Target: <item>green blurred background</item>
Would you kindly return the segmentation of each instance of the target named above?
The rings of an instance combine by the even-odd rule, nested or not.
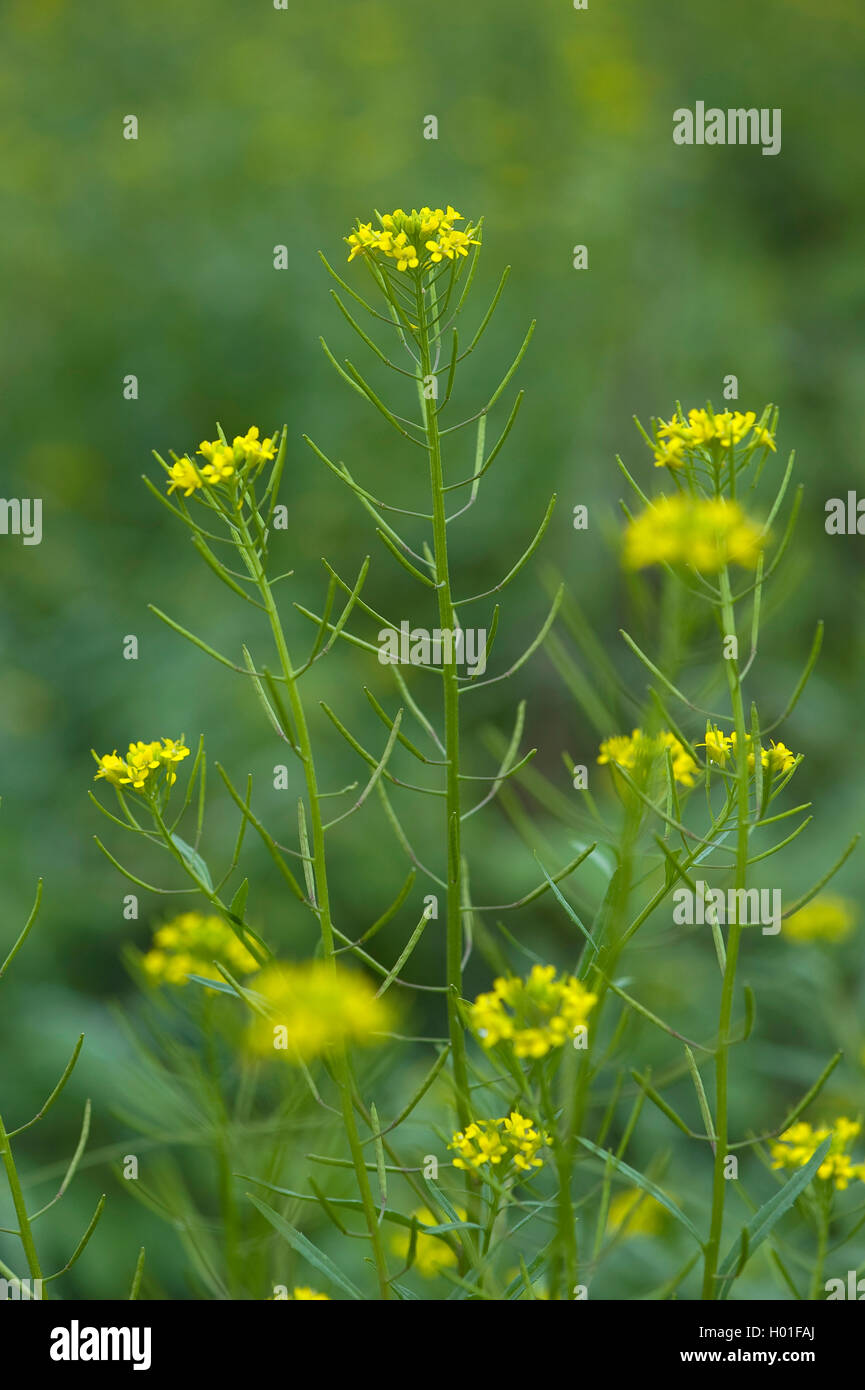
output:
[[[751,692],[775,714],[795,685],[818,617],[828,624],[820,668],[781,737],[807,755],[796,788],[816,805],[815,823],[781,864],[785,896],[802,891],[830,864],[862,820],[863,538],[825,535],[824,503],[861,483],[865,186],[859,177],[865,28],[858,0],[732,0],[709,6],[627,0],[575,12],[568,0],[478,0],[419,8],[388,0],[258,3],[25,0],[0,5],[2,268],[3,496],[44,499],[44,540],[38,548],[0,537],[0,709],[2,944],[19,931],[41,874],[46,892],[39,926],[0,991],[0,1085],[7,1124],[24,1123],[50,1090],[80,1030],[88,1034],[81,1062],[60,1106],[19,1145],[34,1202],[52,1196],[87,1096],[94,1100],[93,1151],[45,1237],[52,1264],[67,1258],[101,1190],[110,1192],[105,1222],[64,1292],[106,1298],[127,1285],[139,1243],[152,1251],[154,1291],[182,1298],[190,1289],[171,1231],[129,1199],[115,1164],[136,1142],[115,1111],[130,1087],[129,1050],[113,1008],[139,1009],[120,953],[129,941],[144,947],[162,904],[142,894],[140,921],[123,921],[124,884],[92,843],[95,832],[144,869],[90,805],[91,753],[166,734],[204,737],[238,782],[252,770],[258,807],[278,836],[290,836],[293,796],[272,790],[273,741],[244,682],[177,639],[146,610],[151,601],[225,651],[238,652],[248,618],[199,562],[184,533],[144,490],[141,472],[158,475],[149,450],[192,450],[222,422],[229,434],[289,423],[289,452],[282,493],[292,520],[275,545],[291,641],[301,651],[310,631],[289,600],[320,608],[326,555],[347,578],[373,553],[367,596],[399,617],[417,612],[415,595],[354,501],[300,441],[306,431],[375,493],[423,507],[419,457],[334,376],[317,339],[362,364],[362,351],[333,304],[318,249],[341,268],[346,231],[374,208],[448,203],[486,224],[474,313],[479,318],[505,264],[514,269],[493,328],[458,386],[460,417],[474,412],[508,365],[532,317],[539,324],[518,380],[528,393],[520,418],[473,511],[453,530],[458,592],[474,593],[497,581],[528,541],[553,489],[560,501],[540,559],[505,598],[495,669],[526,647],[546,612],[550,569],[560,570],[624,676],[640,695],[645,682],[616,637],[630,610],[616,551],[621,454],[651,484],[650,457],[631,420],[721,398],[723,377],[738,376],[740,409],[780,405],[779,458],[795,447],[805,494],[796,542],[779,576]],[[771,1125],[773,1096],[811,1083],[836,1043],[855,1046],[835,1086],[842,1109],[865,1105],[856,1047],[864,1041],[862,950],[855,940],[831,958],[754,951],[750,978],[763,987],[762,1053],[738,1077],[742,1124]],[[602,730],[593,729],[544,655],[475,701],[472,772],[488,771],[484,729],[508,729],[516,699],[529,699],[524,747],[540,746],[538,765],[569,795],[561,750],[592,766]],[[402,858],[375,808],[338,831],[333,851],[339,923],[353,936],[381,912],[406,873]],[[753,148],[676,148],[672,110],[702,98],[709,105],[783,108],[783,149],[774,159]],[[470,823],[476,899],[509,902],[536,882],[537,866],[496,809]],[[316,669],[308,699],[325,698],[359,736],[382,737],[359,689],[366,682],[395,708],[386,676],[368,655],[345,648]],[[290,956],[312,949],[312,926],[250,843],[243,868],[254,876],[252,920]],[[709,1033],[710,1021],[688,1018],[689,999],[716,987],[703,942],[675,970],[648,952],[657,1008]],[[570,938],[555,907],[541,905],[509,925],[539,952],[566,959]],[[326,720],[313,727],[327,788],[362,775]],[[215,787],[205,846],[216,861],[230,853],[233,816]],[[412,978],[438,978],[440,943],[427,935]],[[860,854],[837,881],[848,897],[860,897],[865,865]],[[471,470],[470,434],[452,446],[451,479]],[[431,822],[409,805],[421,858]],[[575,504],[590,506],[589,531],[572,530]],[[405,927],[382,939],[383,958],[394,959]],[[138,635],[139,661],[121,659],[125,635]],[[575,244],[588,245],[589,270],[572,269]],[[468,987],[485,988],[490,970],[476,961]],[[846,1015],[819,997],[829,976]],[[125,115],[139,117],[138,141],[121,138]],[[139,399],[122,398],[126,374],[138,375]],[[272,268],[277,244],[289,245],[288,270]],[[563,862],[571,840],[545,827]],[[642,1154],[653,1152],[655,1118],[647,1118]],[[426,115],[438,117],[439,139],[422,138]]]

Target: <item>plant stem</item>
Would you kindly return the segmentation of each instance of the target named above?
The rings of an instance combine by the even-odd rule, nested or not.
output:
[[[299,751],[304,771],[312,832],[315,901],[311,904],[319,920],[325,961],[335,970],[334,940],[327,872],[322,814],[312,747],[303,705],[278,611],[266,574],[246,523],[241,519],[236,527],[243,540],[244,558],[259,590],[270,625],[287,691]],[[342,1114],[372,1248],[382,1301],[390,1298],[387,1265],[377,1213],[354,1115],[348,1058],[345,1048],[338,1048],[335,1054],[334,1073],[340,1093]]]
[[[232,1296],[236,1298],[241,1285],[238,1254],[239,1236],[239,1217],[232,1174],[233,1170],[230,1153],[230,1120],[222,1088],[222,1079],[217,1054],[213,1018],[213,996],[207,991],[203,1003],[203,1033],[205,1041],[205,1053],[215,1109],[214,1126],[216,1132],[214,1148],[217,1167],[219,1197],[225,1236],[226,1262],[229,1286]]]
[[[702,1296],[703,1300],[713,1300],[717,1293],[715,1278],[722,1232],[726,1185],[724,1171],[728,1140],[728,1068],[730,1029],[738,956],[742,926],[738,920],[728,923],[726,961],[722,985],[715,1070],[716,1074],[715,1130],[717,1138],[714,1159],[712,1208],[709,1238],[706,1245]],[[749,772],[745,717],[737,657],[726,660],[728,683],[736,733],[737,751],[737,835],[735,881],[736,889],[745,889],[747,876],[749,804],[748,800]],[[723,636],[735,636],[736,628],[728,570],[725,565],[719,575],[722,603]]]
[[[446,947],[446,971],[449,1030],[458,1119],[462,1128],[472,1120],[464,1030],[459,1008],[462,991],[462,894],[461,890],[459,696],[455,645],[454,641],[443,652],[443,692],[447,770],[446,791],[447,868]],[[443,473],[436,401],[428,392],[432,376],[430,335],[422,280],[418,276],[416,293],[421,359],[422,394],[426,439],[428,444],[433,520],[435,574],[441,632],[455,633],[456,627],[449,572]]]
[[[33,1237],[32,1230],[17,1170],[12,1153],[9,1139],[0,1115],[0,1150],[19,1226],[19,1234],[24,1251],[31,1277],[42,1281],[43,1276]]]
[[[822,1184],[818,1183],[818,1188],[825,1186],[828,1190],[828,1194],[822,1191],[818,1191],[817,1220],[818,1242],[809,1296],[809,1301],[818,1301],[823,1287],[823,1274],[828,1242],[830,1218],[831,1188],[831,1183]]]

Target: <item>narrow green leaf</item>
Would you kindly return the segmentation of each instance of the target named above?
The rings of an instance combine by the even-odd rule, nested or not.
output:
[[[823,1142],[808,1162],[792,1176],[774,1196],[760,1208],[743,1229],[747,1232],[747,1248],[752,1255],[769,1235],[774,1227],[812,1180],[829,1150],[832,1140],[831,1134]],[[743,1267],[741,1256],[744,1236],[740,1234],[733,1244],[719,1267],[717,1277],[726,1281],[718,1295],[720,1299],[726,1299],[734,1281]]]
[[[253,1194],[247,1193],[248,1198],[256,1208],[293,1249],[353,1299],[363,1301],[363,1294],[333,1262],[300,1232],[288,1222],[277,1212]]]
[[[694,1225],[681,1209],[659,1188],[647,1178],[611,1153],[598,1147],[582,1136],[578,1136],[578,1142],[599,1158],[611,1163],[613,1167],[657,1201],[685,1228],[698,1244],[702,1245],[702,1238]]]
[[[144,1270],[145,1256],[145,1248],[143,1245],[140,1250],[135,1269],[131,1288],[129,1296],[129,1301],[134,1301],[138,1299]]]
[[[376,1165],[380,1199],[379,1224],[380,1224],[387,1205],[387,1174],[383,1144],[380,1134],[380,1126],[377,1109],[374,1102],[370,1102],[370,1114],[376,1160]]]
[[[244,912],[248,895],[249,883],[248,878],[244,878],[234,895],[229,906],[229,913],[241,926],[243,923]]]
[[[25,925],[9,953],[0,968],[0,977],[1,979],[15,956],[23,945],[37,917],[42,897],[43,881],[40,877],[38,881],[35,902]]]
[[[175,834],[171,834],[170,839],[195,878],[201,882],[209,892],[213,893],[213,884],[209,869],[205,861],[195,849]]]

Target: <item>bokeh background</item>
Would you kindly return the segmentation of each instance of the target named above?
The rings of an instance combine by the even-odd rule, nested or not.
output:
[[[774,871],[790,899],[815,881],[862,823],[863,538],[825,535],[824,502],[860,486],[865,289],[861,147],[865,26],[858,0],[730,0],[710,7],[629,0],[576,12],[568,0],[446,0],[425,10],[388,0],[320,0],[278,11],[268,2],[11,0],[0,7],[2,261],[3,497],[42,497],[45,537],[38,548],[0,537],[1,946],[14,937],[44,876],[42,918],[0,991],[0,1085],[7,1124],[24,1123],[49,1092],[81,1030],[86,1050],[61,1104],[18,1145],[32,1200],[53,1195],[88,1095],[93,1101],[92,1149],[45,1237],[52,1264],[67,1258],[101,1190],[110,1193],[105,1222],[65,1288],[66,1297],[117,1297],[146,1241],[155,1297],[196,1292],[173,1231],[131,1199],[117,1171],[121,1155],[139,1150],[123,1106],[135,1092],[133,1053],[121,1023],[142,1008],[122,958],[125,945],[145,946],[163,904],[142,894],[139,921],[123,920],[124,883],[92,843],[96,832],[125,852],[89,803],[91,752],[166,733],[199,736],[238,780],[254,772],[257,803],[276,833],[291,834],[293,796],[272,790],[273,740],[244,682],[181,642],[147,611],[150,602],[236,655],[248,618],[198,561],[186,537],[142,486],[153,448],[191,450],[221,421],[229,433],[289,424],[284,494],[292,519],[276,550],[297,576],[282,588],[294,648],[310,637],[290,601],[321,605],[324,554],[347,577],[372,553],[368,596],[399,616],[417,613],[416,598],[359,507],[301,442],[306,431],[381,496],[424,497],[417,455],[334,376],[317,339],[360,362],[363,354],[332,302],[318,250],[341,266],[350,224],[376,207],[452,204],[485,222],[485,248],[475,289],[478,318],[506,263],[514,269],[494,325],[459,384],[461,416],[473,413],[507,366],[532,318],[538,326],[518,381],[528,394],[517,427],[453,542],[461,593],[492,585],[527,543],[553,490],[560,501],[542,552],[505,599],[497,655],[502,670],[539,628],[558,572],[638,699],[645,681],[616,636],[631,610],[615,547],[623,488],[617,452],[650,484],[649,456],[631,420],[720,397],[724,376],[738,376],[740,409],[781,406],[780,459],[795,447],[805,494],[797,535],[771,600],[751,692],[773,713],[784,708],[821,616],[828,626],[819,669],[781,737],[804,754],[797,799],[815,802],[815,822]],[[862,934],[832,954],[774,944],[746,953],[746,977],[762,988],[760,1026],[749,1062],[736,1061],[736,1122],[769,1127],[840,1044],[848,1053],[832,1084],[841,1109],[865,1108]],[[470,770],[483,772],[519,697],[528,699],[525,742],[564,797],[573,796],[561,751],[592,767],[601,735],[545,655],[476,699]],[[406,868],[376,809],[347,823],[334,843],[339,921],[355,935],[393,898]],[[674,147],[672,111],[696,102],[783,109],[783,149]],[[508,902],[535,884],[538,869],[507,818],[495,809],[472,822],[473,883],[478,901]],[[644,962],[657,1009],[709,1034],[712,1022],[688,1011],[715,986],[706,941],[687,942],[674,971],[670,935]],[[380,739],[360,686],[396,702],[373,658],[346,648],[316,670],[308,698],[325,698],[358,734]],[[243,867],[253,876],[252,919],[291,956],[312,949],[312,925],[250,842]],[[537,951],[566,960],[573,941],[559,911],[543,902],[509,926]],[[323,718],[314,720],[325,786],[339,787],[363,772]],[[230,852],[233,816],[215,787],[205,844],[216,862]],[[634,1151],[645,1159],[671,1140],[660,1116],[647,1117]],[[550,850],[566,858],[574,837],[529,801]],[[440,943],[429,933],[413,963],[416,979],[438,978]],[[853,856],[836,882],[855,901],[865,885],[865,858]],[[674,1152],[671,1185],[687,1201],[691,1169],[686,1144]],[[470,471],[472,439],[456,435],[450,477]],[[627,1296],[634,1269],[626,1260],[604,1295]],[[406,807],[421,846],[430,841],[426,808]],[[395,958],[405,926],[381,938],[384,959]],[[573,531],[571,509],[589,506],[589,531]],[[476,959],[468,984],[484,988],[490,969]],[[121,138],[126,114],[140,120],[137,142]],[[589,269],[572,268],[574,245],[588,246]],[[572,644],[570,657],[591,684],[593,668]],[[289,246],[288,269],[274,270],[273,247]],[[122,659],[127,634],[139,639],[138,661]],[[138,376],[138,400],[123,399],[123,378]],[[426,115],[438,117],[438,140],[422,138]]]

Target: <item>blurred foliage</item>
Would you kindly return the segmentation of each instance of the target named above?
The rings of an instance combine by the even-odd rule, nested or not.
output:
[[[37,875],[46,879],[42,920],[1,991],[2,1099],[9,1123],[24,1123],[52,1087],[80,1030],[87,1034],[82,1061],[50,1123],[31,1131],[18,1156],[36,1195],[51,1195],[89,1094],[95,1107],[90,1151],[52,1229],[54,1265],[67,1259],[102,1189],[110,1194],[103,1224],[65,1291],[71,1297],[123,1295],[141,1242],[149,1245],[152,1295],[189,1296],[191,1285],[172,1232],[129,1199],[118,1162],[140,1142],[117,1112],[133,1087],[131,1053],[112,1006],[140,1009],[120,948],[146,945],[160,905],[144,899],[137,924],[122,919],[123,884],[94,848],[90,750],[165,734],[199,736],[239,782],[251,770],[273,828],[293,817],[272,787],[273,740],[244,684],[165,631],[145,607],[151,601],[225,650],[237,651],[246,620],[139,482],[153,448],[190,450],[221,421],[228,432],[289,423],[290,457],[282,490],[292,521],[278,548],[296,575],[282,595],[318,607],[325,584],[322,553],[347,576],[376,543],[365,516],[300,441],[305,430],[378,495],[410,494],[415,456],[396,447],[384,423],[337,380],[317,344],[323,332],[339,358],[354,349],[315,253],[341,263],[348,226],[377,206],[451,203],[486,222],[478,303],[508,262],[515,268],[492,337],[462,383],[464,415],[511,358],[531,317],[539,326],[518,382],[528,393],[518,426],[454,542],[461,593],[489,588],[523,549],[554,488],[561,502],[541,555],[563,573],[623,677],[642,692],[643,676],[616,638],[628,600],[615,549],[622,481],[613,456],[647,462],[631,419],[719,398],[724,375],[738,375],[741,409],[781,405],[780,450],[796,447],[806,493],[795,547],[785,566],[787,602],[766,627],[758,693],[769,711],[784,708],[820,616],[828,622],[821,664],[783,736],[807,755],[796,786],[818,808],[814,825],[783,862],[790,897],[809,886],[849,838],[861,810],[863,635],[861,538],[825,535],[824,502],[859,485],[865,184],[857,177],[865,30],[858,0],[734,0],[703,7],[631,0],[575,12],[568,0],[445,2],[426,14],[388,0],[321,0],[276,12],[268,2],[4,0],[0,54],[0,190],[4,228],[2,373],[7,430],[1,493],[44,498],[44,540],[38,549],[0,538],[5,600],[0,607],[0,843],[5,941],[27,915]],[[737,1123],[776,1119],[777,1097],[810,1085],[836,1043],[851,1049],[832,1085],[850,1112],[863,1108],[861,936],[826,960],[818,950],[748,952],[747,977],[763,987],[755,1069],[734,1072]],[[538,765],[569,795],[561,750],[592,766],[598,739],[545,656],[478,699],[474,771],[483,771],[482,730],[507,727],[515,697],[529,697],[525,746],[541,745]],[[381,912],[405,870],[374,810],[339,831],[332,851],[341,927],[354,936]],[[754,148],[675,148],[671,137],[673,109],[695,103],[783,108],[783,150],[773,159]],[[716,985],[708,943],[665,936],[646,955],[655,1008],[706,1030],[688,1011]],[[535,883],[536,867],[498,810],[470,821],[477,899],[506,902]],[[255,878],[252,919],[291,956],[311,950],[314,926],[250,841],[244,868]],[[346,648],[313,677],[359,736],[374,725],[359,687],[391,690],[368,656]],[[505,603],[498,655],[519,654],[538,626],[547,598],[537,564]],[[544,901],[510,926],[553,958],[569,954],[561,912]],[[411,613],[404,575],[383,549],[375,552],[367,598]],[[314,728],[325,786],[345,785],[345,758],[332,729],[320,718]],[[207,822],[208,844],[230,852],[232,809],[216,794]],[[416,979],[437,968],[439,945],[429,932],[413,962]],[[636,1140],[646,1155],[669,1136],[652,1112]],[[848,863],[837,887],[859,897],[865,860]],[[590,530],[575,533],[569,519],[576,503],[589,505]],[[469,441],[452,453],[453,478],[467,473]],[[643,1276],[624,1258],[615,1292]],[[124,635],[139,636],[139,661],[122,660]],[[589,246],[589,270],[572,269],[574,244]],[[140,118],[139,140],[121,138],[124,115]],[[289,269],[273,270],[273,246],[289,245]],[[125,374],[139,376],[140,399],[123,400]],[[439,117],[439,140],[422,139],[427,113]],[[696,1181],[683,1147],[675,1180]],[[485,987],[490,972],[478,961],[468,986]],[[294,619],[295,647],[309,640],[307,623]]]

